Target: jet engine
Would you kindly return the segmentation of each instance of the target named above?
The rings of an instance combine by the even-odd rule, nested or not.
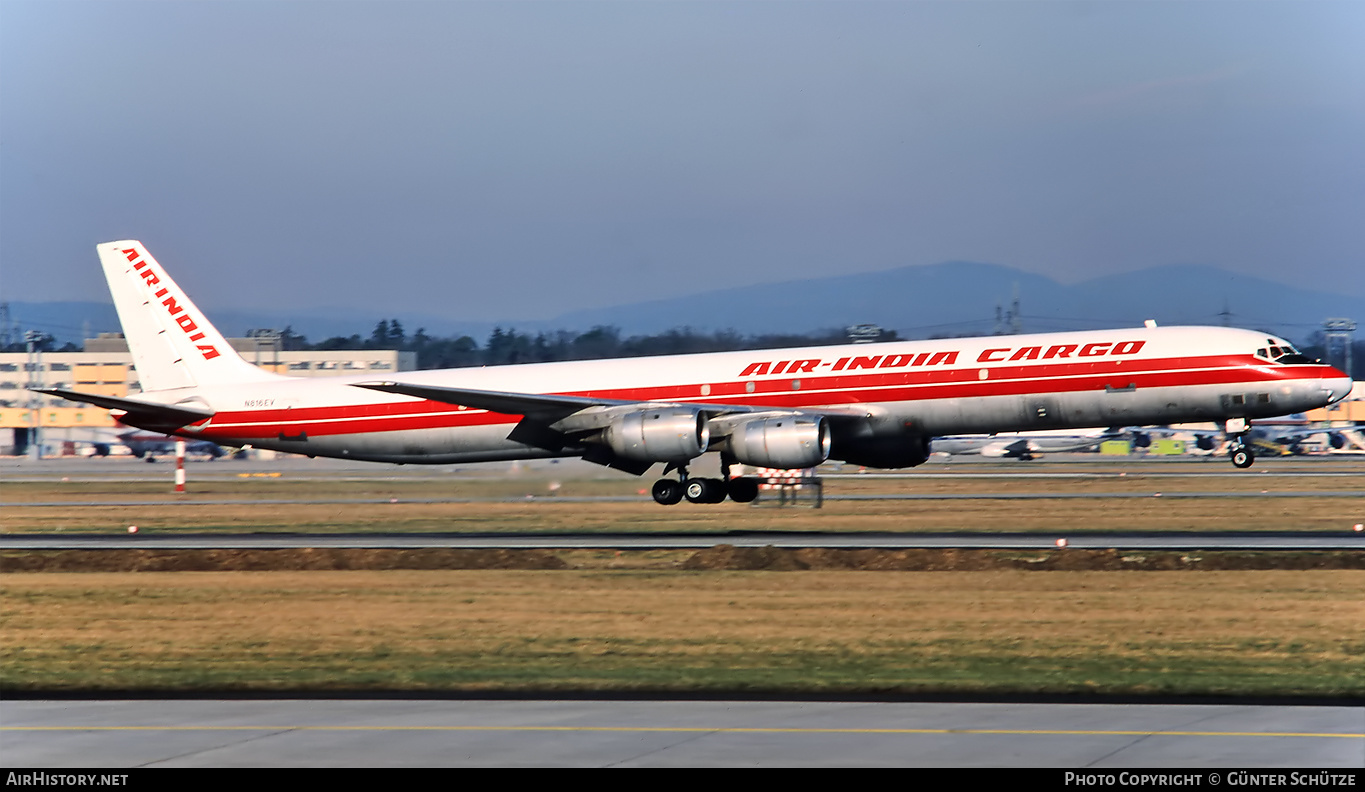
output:
[[[756,419],[735,426],[728,440],[728,451],[741,463],[754,466],[784,469],[814,467],[827,459],[832,446],[828,427],[824,418],[787,416],[778,418]]]
[[[922,464],[928,459],[930,452],[930,438],[922,435],[906,434],[841,439],[835,450],[834,458],[855,465],[888,469],[912,467]]]
[[[710,441],[710,431],[705,414],[697,410],[672,407],[643,410],[627,413],[611,424],[604,431],[603,438],[615,454],[626,459],[650,462],[685,462],[699,456],[706,451]]]

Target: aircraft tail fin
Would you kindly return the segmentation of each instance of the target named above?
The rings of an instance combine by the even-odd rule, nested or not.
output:
[[[139,241],[125,240],[100,244],[97,249],[143,391],[154,391],[185,387],[218,385],[277,379],[281,376],[253,366],[234,351],[227,341],[168,275]]]

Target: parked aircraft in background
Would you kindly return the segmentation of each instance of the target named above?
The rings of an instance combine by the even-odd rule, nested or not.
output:
[[[1260,449],[1263,455],[1303,454],[1315,445],[1324,445],[1329,449],[1346,453],[1365,452],[1361,437],[1362,427],[1320,427],[1308,426],[1300,422],[1266,421],[1252,423],[1241,441]],[[1143,428],[1144,433],[1189,440],[1201,451],[1214,452],[1236,440],[1219,428],[1163,427]],[[1320,443],[1315,444],[1311,441],[1320,438]]]
[[[910,467],[926,461],[932,436],[1216,420],[1238,441],[1230,452],[1235,465],[1247,467],[1255,457],[1243,440],[1250,419],[1323,407],[1349,394],[1352,383],[1341,371],[1299,355],[1288,342],[1256,332],[1216,327],[1171,327],[885,343],[410,372],[384,382],[370,377],[295,378],[264,371],[242,360],[139,242],[121,240],[96,247],[144,390],[138,397],[116,398],[57,388],[43,392],[108,408],[125,425],[226,445],[246,445],[302,454],[396,463],[442,463],[575,456],[640,475],[658,463],[679,476],[656,481],[652,493],[659,503],[749,501],[758,493],[757,479],[729,475],[733,463],[770,468],[808,468],[829,458],[871,467]],[[688,468],[708,450],[720,454],[721,479],[690,477]]]
[[[1109,440],[1135,440],[1133,433],[1120,429],[1111,428],[1067,433],[1045,432],[1016,432],[989,434],[957,435],[932,438],[931,452],[952,455],[980,455],[984,457],[1030,460],[1047,453],[1081,452],[1098,450],[1100,444]]]
[[[151,461],[160,455],[174,455],[176,451],[175,446],[179,438],[167,434],[134,430],[118,433],[119,442],[127,446],[133,456]],[[185,454],[190,455],[205,455],[215,459],[224,455],[225,450],[219,445],[208,440],[185,440]]]
[[[90,434],[79,439],[57,441],[70,448],[65,453],[89,457],[101,457],[130,455],[152,462],[158,455],[174,455],[177,441],[183,441],[186,446],[186,454],[192,456],[206,456],[213,459],[219,458],[226,453],[223,447],[208,441],[179,438],[160,433],[147,432],[136,429],[96,429]]]

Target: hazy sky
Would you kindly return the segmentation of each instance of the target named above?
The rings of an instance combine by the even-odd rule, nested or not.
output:
[[[183,2],[0,2],[0,300],[108,300],[93,245],[115,239],[140,238],[203,307],[277,309],[348,306],[476,320],[551,317],[565,311],[772,281],[960,259],[1006,264],[1063,280],[1185,262],[1365,296],[1365,2]]]

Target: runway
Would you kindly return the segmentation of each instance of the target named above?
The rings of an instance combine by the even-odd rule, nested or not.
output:
[[[651,550],[712,548],[720,544],[741,547],[876,549],[957,548],[1055,550],[1060,538],[1071,549],[1169,550],[1365,550],[1365,532],[1343,531],[1331,533],[1310,532],[1248,533],[1227,532],[1075,533],[814,533],[749,532],[689,534],[450,534],[446,533],[400,534],[181,533],[0,535],[0,550],[62,550],[153,549],[161,550],[343,548],[456,549],[610,549]]]
[[[975,493],[971,494],[925,493],[830,494],[822,496],[824,501],[850,501],[1035,500],[1140,500],[1153,498],[1186,499],[1365,498],[1365,490],[1267,491],[1257,492],[1236,492],[1216,491],[1194,492],[1101,492],[1079,493],[1038,492],[1026,493]],[[571,504],[616,503],[647,503],[650,499],[639,496],[527,496],[517,497],[485,498],[318,498],[296,499],[215,499],[188,498],[179,502],[188,505],[216,505],[229,506],[254,505],[441,504],[506,503]],[[116,500],[51,501],[26,501],[0,502],[0,508],[19,507],[68,508],[73,507],[159,506],[167,504],[167,500]]]
[[[1301,706],[730,701],[410,701],[406,700],[162,701],[9,701],[0,730],[0,762],[9,767],[390,767],[394,766],[571,767],[761,767],[824,766],[1130,768],[1361,768],[1365,763],[1365,708]]]
[[[1030,461],[992,459],[976,456],[944,458],[936,455],[918,469],[895,471],[865,470],[849,465],[829,464],[820,468],[821,475],[828,480],[1009,479],[1035,480],[1118,479],[1133,476],[1156,478],[1198,477],[1212,479],[1264,476],[1296,478],[1357,478],[1365,471],[1365,455],[1259,457],[1253,469],[1235,470],[1222,458],[1134,456],[1108,459],[1095,454],[1061,453]],[[299,481],[483,481],[524,477],[547,477],[616,479],[625,482],[650,480],[571,458],[530,460],[513,463],[478,463],[451,465],[399,465],[283,455],[271,460],[187,460],[188,480],[228,480],[244,477],[276,475]],[[170,481],[175,467],[173,457],[161,457],[154,465],[135,458],[99,458],[63,457],[40,459],[0,457],[0,480],[16,483],[33,482],[65,478],[72,482],[127,482]]]

